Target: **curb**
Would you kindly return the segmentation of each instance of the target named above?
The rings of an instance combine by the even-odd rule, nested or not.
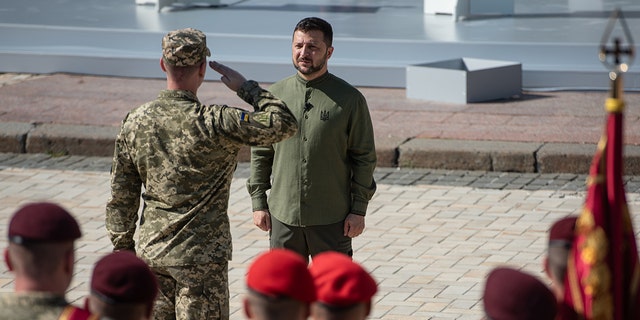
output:
[[[415,138],[406,139],[389,137],[376,137],[378,167],[426,168],[431,169],[533,173],[558,173],[587,174],[597,145],[591,144],[551,143],[431,139]],[[0,153],[18,153],[112,157],[114,142],[119,127],[4,122],[0,127]],[[640,175],[640,146],[625,145],[625,175]],[[250,147],[242,147],[237,158],[239,162],[250,162]]]
[[[0,126],[0,152],[17,153],[43,153],[55,155],[71,155],[88,156],[109,157],[113,155],[113,150],[116,136],[118,132],[118,128],[109,126],[93,126],[49,124],[6,122]]]

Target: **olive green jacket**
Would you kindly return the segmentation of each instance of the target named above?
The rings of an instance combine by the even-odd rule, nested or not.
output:
[[[376,165],[376,157],[373,128],[366,100],[357,89],[330,73],[308,82],[296,74],[273,84],[269,90],[286,102],[298,121],[299,130],[293,137],[266,147],[252,147],[251,162],[251,174],[247,184],[254,210],[268,209],[273,217],[288,225],[297,226],[325,225],[340,222],[350,213],[365,215],[368,204],[376,189],[373,173]]]

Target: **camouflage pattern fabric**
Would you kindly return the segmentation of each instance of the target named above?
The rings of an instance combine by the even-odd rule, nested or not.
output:
[[[68,304],[65,298],[61,296],[48,293],[20,293],[22,294],[9,293],[0,295],[0,319],[23,320],[46,320],[50,319],[55,320],[59,319],[60,315]]]
[[[153,316],[155,320],[191,319],[229,319],[228,263],[224,262],[190,266],[152,268],[159,280],[160,292],[154,306]]]
[[[192,28],[186,28],[188,29],[183,29],[172,31],[163,37],[162,42],[163,57],[165,61],[171,65],[180,67],[196,65],[211,54],[206,44],[206,37],[203,32]]]
[[[237,154],[242,145],[266,145],[288,138],[297,131],[296,120],[284,103],[262,88],[254,81],[247,81],[238,92],[238,96],[255,107],[256,112],[220,105],[202,105],[192,92],[177,90],[163,90],[157,100],[148,103],[130,112],[124,120],[116,140],[111,179],[111,195],[106,207],[106,227],[115,249],[135,250],[151,267],[192,265],[231,260],[232,244],[227,211],[230,185],[237,162]],[[140,229],[137,249],[134,238],[139,217],[138,212],[142,185],[146,189],[142,197],[144,203],[139,223]]]

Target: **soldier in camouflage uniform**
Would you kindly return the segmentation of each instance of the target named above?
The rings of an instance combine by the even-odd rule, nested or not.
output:
[[[210,62],[209,66],[222,75],[221,80],[242,99],[254,107],[253,112],[224,105],[203,105],[195,94],[203,82],[206,70],[206,57],[210,55],[205,36],[201,31],[189,28],[170,32],[162,40],[163,56],[159,62],[167,77],[167,90],[161,91],[157,99],[132,110],[123,121],[116,140],[111,179],[111,195],[106,207],[106,226],[115,250],[137,250],[137,254],[148,263],[158,278],[160,290],[154,309],[154,319],[229,319],[228,262],[231,258],[232,246],[229,221],[227,214],[230,184],[237,162],[238,152],[242,145],[268,145],[289,137],[297,131],[297,122],[284,102],[262,88],[254,81],[248,81],[239,73],[217,62]],[[144,190],[137,247],[133,237],[137,227],[141,186]]]
[[[63,208],[53,203],[29,203],[21,208],[11,218],[8,230],[9,243],[4,252],[5,261],[9,270],[14,273],[14,293],[0,295],[0,319],[22,320],[73,319],[98,319],[90,315],[88,311],[70,305],[65,298],[65,294],[72,280],[74,269],[74,243],[81,235],[79,226],[75,219]]]

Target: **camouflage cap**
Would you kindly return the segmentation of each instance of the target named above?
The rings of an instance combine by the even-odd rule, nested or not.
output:
[[[206,36],[202,31],[191,28],[173,30],[163,37],[162,41],[163,57],[165,61],[171,65],[180,67],[183,66],[190,66],[195,65],[207,57],[211,55],[210,51],[207,47],[206,42]]]

